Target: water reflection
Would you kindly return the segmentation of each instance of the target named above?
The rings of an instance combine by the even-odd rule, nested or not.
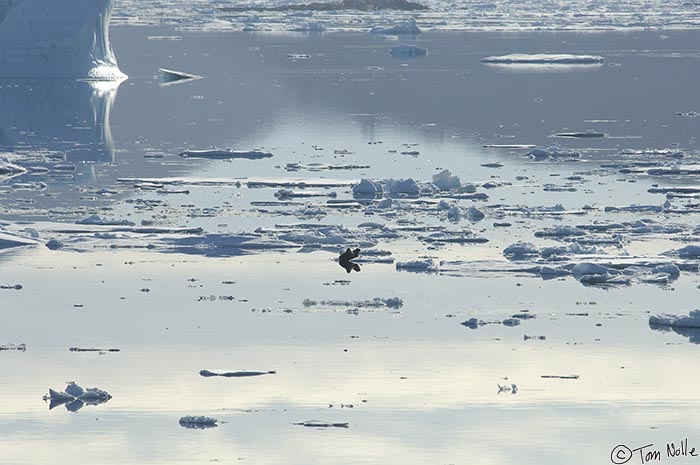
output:
[[[31,149],[32,157],[24,156],[16,161],[20,165],[45,166],[52,165],[59,161],[82,162],[114,162],[114,146],[110,126],[110,115],[121,81],[28,80],[2,80],[0,84],[0,150],[22,153]],[[36,152],[43,152],[43,156],[37,157]]]

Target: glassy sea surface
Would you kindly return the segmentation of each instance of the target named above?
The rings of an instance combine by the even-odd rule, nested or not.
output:
[[[654,188],[697,185],[696,161],[700,100],[697,82],[700,36],[698,31],[556,32],[427,32],[409,41],[427,49],[426,57],[394,58],[389,49],[407,41],[353,32],[318,34],[173,31],[168,28],[123,26],[112,29],[113,47],[128,80],[113,86],[54,80],[0,81],[0,146],[29,171],[0,183],[0,223],[4,229],[37,240],[37,246],[9,248],[0,255],[0,344],[26,344],[26,350],[0,350],[0,464],[232,463],[523,464],[608,464],[616,444],[636,448],[650,444],[666,453],[666,442],[700,441],[697,359],[700,335],[692,330],[664,331],[649,327],[650,314],[688,314],[698,298],[697,256],[680,256],[680,278],[663,280],[645,271],[597,286],[566,275],[544,280],[532,267],[503,257],[505,247],[522,240],[539,248],[571,246],[572,242],[534,232],[564,226],[608,229],[575,247],[596,247],[595,260],[661,262],[694,241],[700,212],[692,196],[666,197]],[[428,182],[445,169],[489,196],[483,201],[433,195],[394,196],[389,209],[353,197],[350,187],[363,179],[411,179]],[[481,63],[482,57],[512,53],[567,53],[603,56],[604,64],[563,66],[498,66]],[[108,391],[112,399],[74,411],[42,401],[49,388],[62,391],[68,381]],[[271,158],[214,160],[179,156],[182,151],[208,148],[269,151]],[[336,263],[338,254],[351,244],[361,247],[361,271],[348,273]],[[558,252],[548,265],[595,262],[577,248]],[[216,428],[183,428],[177,421],[188,414],[217,418]],[[203,78],[163,86],[159,67],[198,75]],[[579,156],[539,159],[527,155],[533,147],[556,147]],[[235,234],[271,241],[247,250],[229,245]],[[434,268],[405,271],[396,263],[433,259]],[[258,376],[206,377],[199,372],[273,372]],[[488,242],[450,241],[468,229]],[[605,134],[601,137],[560,137],[577,132]],[[486,215],[481,221],[469,217],[469,206]],[[520,325],[501,324],[515,314]],[[665,173],[681,164],[689,172]],[[488,324],[462,325],[472,317]],[[84,352],[69,348],[120,349]]]

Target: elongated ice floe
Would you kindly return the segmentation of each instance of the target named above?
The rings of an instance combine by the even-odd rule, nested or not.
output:
[[[219,159],[256,159],[269,158],[274,156],[270,153],[256,150],[250,151],[216,150],[188,150],[180,153],[179,155],[184,158],[196,158]]]
[[[600,56],[588,55],[556,54],[509,54],[509,55],[482,57],[482,63],[503,64],[548,64],[546,65],[559,64],[567,65],[576,64],[600,64],[604,62],[604,58]]]
[[[271,374],[276,374],[276,371],[245,371],[223,372],[215,372],[204,369],[199,372],[200,376],[205,377],[229,377],[227,378],[236,377],[253,377]]]
[[[122,80],[126,77],[119,69],[109,41],[109,26],[113,0],[3,0],[0,4],[0,76],[4,78],[11,77],[53,77],[98,80]]]
[[[215,419],[211,417],[201,416],[184,416],[179,419],[179,424],[183,427],[193,429],[203,429],[210,428],[218,426],[219,420]]]

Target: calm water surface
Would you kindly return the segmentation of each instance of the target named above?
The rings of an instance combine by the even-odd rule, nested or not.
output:
[[[397,272],[392,264],[372,264],[348,276],[327,252],[263,254],[224,259],[108,249],[83,254],[40,247],[0,255],[0,284],[22,283],[22,290],[0,290],[0,343],[27,343],[27,352],[0,352],[0,464],[232,463],[524,464],[607,463],[616,443],[634,447],[700,437],[695,411],[700,403],[696,363],[699,347],[682,335],[652,331],[646,323],[650,312],[688,312],[697,302],[698,276],[684,275],[670,287],[587,288],[572,280],[544,280],[506,274],[429,275]],[[530,178],[492,193],[491,203],[554,205],[660,203],[660,197],[645,192],[656,180],[598,173],[576,192],[545,192],[539,187],[557,173],[563,177],[619,159],[619,150],[676,147],[695,152],[698,120],[675,114],[700,109],[697,81],[698,32],[556,33],[425,33],[417,41],[430,52],[426,58],[399,61],[388,54],[394,41],[362,34],[294,35],[174,32],[165,29],[124,27],[113,30],[114,49],[129,79],[116,88],[94,88],[86,83],[42,81],[1,82],[0,145],[38,163],[57,156],[76,169],[60,176],[24,177],[46,182],[46,189],[0,191],[3,221],[43,219],[70,222],[95,212],[138,220],[154,220],[153,210],[135,210],[130,200],[167,200],[158,224],[202,227],[211,231],[247,231],[297,220],[250,209],[250,201],[272,201],[274,189],[193,186],[188,196],[174,197],[126,188],[116,180],[123,177],[287,178],[295,177],[343,179],[406,177],[427,180],[439,169],[449,169],[465,180]],[[557,69],[514,69],[481,65],[483,56],[517,52],[566,52],[604,55],[604,66]],[[50,410],[41,398],[48,388],[62,389],[69,380],[109,391],[111,401],[71,413],[60,407]],[[434,252],[448,259],[496,259],[502,247],[531,234],[528,224],[500,231],[482,225],[492,242],[482,246],[451,247]],[[530,162],[521,151],[484,149],[483,144],[555,144],[585,151],[581,162]],[[184,160],[176,155],[185,148],[260,148],[274,153],[273,159],[224,161]],[[498,321],[526,308],[538,317],[512,329],[498,324],[471,330],[458,323],[472,317]],[[297,162],[352,163],[371,166],[363,170],[287,173],[282,167]],[[199,74],[205,79],[161,87],[156,76],[159,66]],[[346,312],[356,301],[397,296],[404,300],[402,308]],[[202,378],[198,370],[276,370],[274,375],[246,378]],[[183,415],[209,415],[224,422],[211,430],[190,430],[177,425]],[[556,131],[606,131],[605,139],[564,140],[550,138]],[[323,223],[355,225],[368,218],[332,212]],[[350,423],[348,428],[307,428],[293,424],[309,420]],[[393,247],[395,257],[408,259],[425,252],[420,246]],[[122,349],[106,354],[68,352],[71,346]],[[348,305],[304,307],[305,299],[350,301]],[[216,209],[212,214],[187,215],[189,204]],[[629,246],[637,250],[673,247],[660,241]],[[497,160],[506,166],[496,171],[479,165]],[[498,393],[498,386],[514,383],[519,391]],[[174,35],[182,40],[149,40],[149,36]],[[578,379],[549,379],[542,375],[578,375]],[[307,59],[290,59],[287,54],[307,54]],[[606,218],[601,211],[589,221]]]

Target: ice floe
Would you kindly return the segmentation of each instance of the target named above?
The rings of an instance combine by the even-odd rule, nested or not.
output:
[[[508,55],[483,57],[481,62],[496,64],[535,64],[558,65],[570,65],[574,64],[581,65],[600,64],[604,62],[604,58],[600,56],[586,55],[558,54],[510,54]]]
[[[69,382],[63,392],[57,391],[50,389],[48,394],[44,396],[44,400],[49,401],[49,410],[64,404],[66,409],[72,412],[76,412],[86,405],[99,405],[110,400],[113,397],[105,391],[95,388],[89,388],[85,389],[74,382]]]
[[[250,159],[254,160],[258,159],[269,158],[273,156],[271,153],[256,150],[252,151],[215,150],[188,150],[180,153],[179,155],[184,158],[195,158],[218,159],[222,160],[231,159]]]
[[[191,429],[203,429],[210,428],[218,426],[219,420],[211,417],[203,416],[184,416],[179,419],[179,424],[183,427]]]
[[[200,376],[205,377],[225,377],[229,378],[234,377],[238,378],[243,377],[254,377],[271,374],[276,374],[276,371],[246,371],[224,372],[215,372],[204,369],[199,372]]]

